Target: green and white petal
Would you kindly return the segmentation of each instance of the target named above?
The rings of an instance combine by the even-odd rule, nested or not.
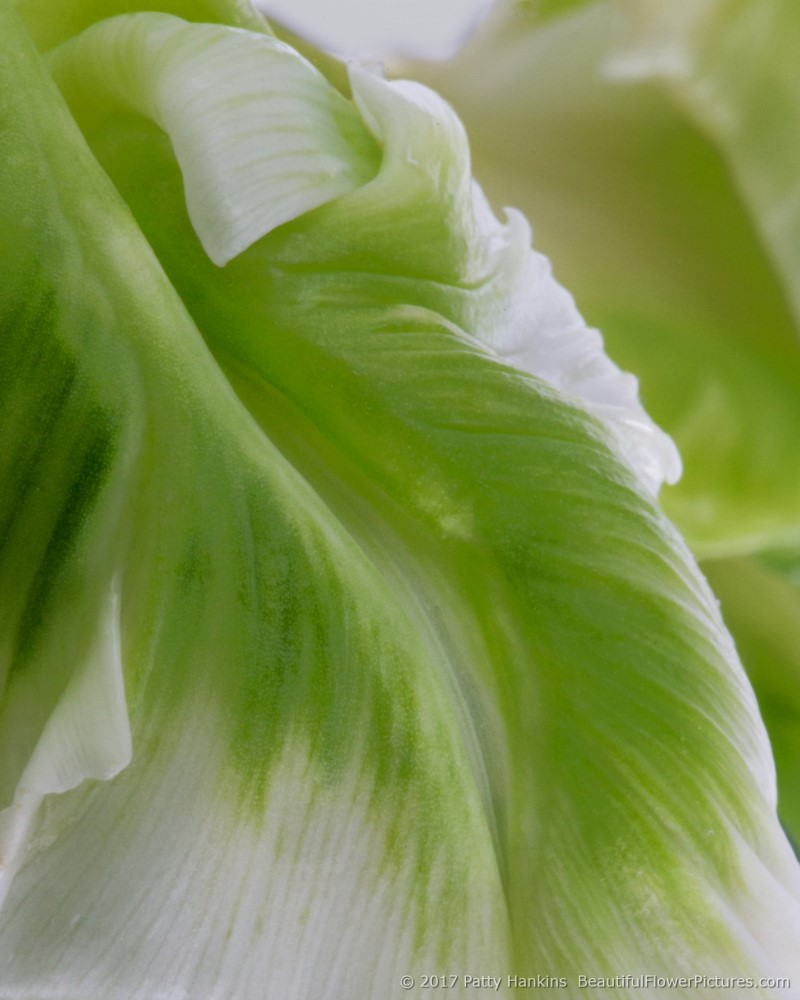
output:
[[[577,399],[611,428],[619,449],[651,491],[657,493],[663,481],[676,482],[681,473],[680,458],[672,442],[653,423],[639,404],[635,377],[621,372],[605,353],[601,334],[587,327],[568,292],[554,280],[548,260],[531,249],[531,230],[522,214],[509,209],[505,225],[497,222],[479,186],[471,179],[469,151],[462,125],[450,107],[430,89],[407,81],[388,83],[364,71],[352,70],[350,79],[355,102],[384,150],[381,175],[370,195],[407,201],[410,187],[422,189],[429,209],[438,202],[450,208],[447,220],[452,252],[458,244],[462,272],[458,276],[459,285],[478,291],[461,323],[479,337],[501,361],[540,378]]]
[[[3,71],[24,84],[3,102],[2,130],[14,136],[17,155],[3,162],[3,272],[3,437],[12,453],[33,455],[24,480],[4,478],[4,544],[0,569],[5,636],[2,737],[21,776],[6,783],[16,873],[2,908],[0,979],[3,997],[262,997],[265,987],[282,996],[384,994],[412,967],[508,964],[508,925],[486,780],[470,714],[463,707],[441,639],[413,601],[398,603],[390,583],[255,425],[232,392],[121,203],[85,149],[7,9],[2,7]],[[45,800],[24,830],[17,815],[33,794]],[[77,461],[99,435],[105,462]],[[55,433],[41,400],[62,403]]]
[[[222,265],[276,226],[360,186],[377,172],[377,152],[353,108],[307,63],[274,39],[182,23],[175,18],[140,15],[107,20],[60,47],[50,61],[54,76],[86,128],[111,105],[138,111],[167,130],[183,173],[189,216],[208,255]],[[680,476],[680,462],[675,447],[640,408],[635,378],[622,374],[604,353],[601,335],[587,328],[568,293],[553,280],[547,260],[531,251],[529,226],[517,212],[502,226],[494,217],[471,177],[466,137],[452,110],[429,89],[407,82],[389,85],[369,72],[352,69],[351,83],[355,104],[384,153],[379,191],[388,212],[410,185],[418,189],[428,210],[445,223],[451,246],[433,245],[459,262],[461,282],[475,286],[473,326],[487,334],[492,350],[500,357],[578,397],[615,428],[619,448],[653,491]],[[479,311],[497,311],[499,298],[506,304],[503,324],[478,322]],[[191,130],[186,123],[200,118],[204,128]],[[415,213],[406,229],[420,223]],[[196,83],[201,64],[203,87]]]
[[[205,259],[180,205],[180,176],[168,143],[147,123],[117,122],[91,133],[95,151],[123,194],[249,411],[383,572],[405,607],[409,597],[446,647],[458,697],[467,757],[488,799],[511,927],[513,960],[568,975],[584,967],[710,971],[790,969],[796,952],[791,925],[777,931],[771,912],[792,912],[798,892],[795,861],[774,819],[774,776],[756,708],[710,595],[684,549],[623,465],[607,427],[547,384],[497,361],[498,330],[519,305],[507,233],[475,198],[459,130],[438,100],[420,88],[356,73],[353,95],[375,137],[385,144],[381,171],[361,188],[275,230],[219,272]],[[557,287],[543,282],[540,317]],[[414,142],[427,143],[427,158],[416,155]]]
[[[92,95],[101,94],[111,107],[138,112],[153,119],[171,136],[176,156],[186,175],[186,198],[189,215],[209,257],[221,266],[275,227],[361,185],[375,173],[378,154],[352,106],[302,57],[274,37],[218,26],[189,24],[170,15],[138,14],[102,21],[55,51],[50,67],[73,106],[86,107]],[[202,130],[191,126],[199,119],[205,124]]]
[[[783,288],[720,154],[660,84],[608,77],[607,66],[628,24],[616,5],[599,2],[542,24],[534,12],[514,4],[450,66],[422,68],[459,110],[473,140],[477,171],[494,203],[518,203],[536,223],[537,242],[552,257],[557,273],[574,292],[590,323],[601,328],[610,354],[625,368],[637,373],[649,413],[676,441],[685,466],[681,482],[662,491],[661,500],[698,554],[740,553],[795,541],[800,527],[799,491],[793,443],[800,431],[800,361],[795,326]],[[666,18],[674,17],[680,5],[656,4]]]

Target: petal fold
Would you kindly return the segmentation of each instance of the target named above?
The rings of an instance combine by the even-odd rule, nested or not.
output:
[[[208,255],[220,267],[274,228],[359,186],[375,172],[377,154],[351,106],[310,64],[287,46],[271,36],[219,26],[189,24],[167,14],[138,14],[103,21],[58,48],[51,56],[51,70],[75,109],[87,105],[98,92],[111,106],[132,110],[151,118],[169,133],[185,177],[186,200],[190,217]]]

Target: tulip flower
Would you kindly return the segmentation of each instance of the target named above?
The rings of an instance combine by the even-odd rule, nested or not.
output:
[[[682,480],[661,492],[662,502],[710,573],[758,694],[777,756],[781,816],[800,841],[800,674],[791,651],[800,644],[787,608],[800,605],[792,577],[800,541],[800,465],[795,456],[800,424],[800,280],[796,255],[800,169],[794,135],[800,111],[800,85],[793,55],[800,26],[791,5],[783,3],[629,3],[499,4],[493,22],[449,65],[419,67],[455,104],[471,133],[478,172],[493,201],[518,203],[535,222],[537,242],[551,257],[590,321],[602,328],[610,353],[638,375],[647,407],[677,442],[684,463]],[[764,585],[751,589],[747,608],[740,598],[757,579]],[[779,626],[774,608],[787,610]],[[753,629],[762,637],[755,652]]]
[[[557,988],[566,996],[671,994],[750,986],[753,997],[789,996],[800,979],[800,868],[777,818],[774,763],[757,704],[708,582],[656,498],[681,472],[676,447],[640,406],[635,379],[617,367],[538,251],[519,212],[496,214],[474,180],[465,130],[450,106],[428,87],[295,50],[246,4],[227,0],[72,0],[55,10],[41,0],[0,1],[0,428],[0,635],[0,996],[5,1000],[267,1000],[376,998]]]

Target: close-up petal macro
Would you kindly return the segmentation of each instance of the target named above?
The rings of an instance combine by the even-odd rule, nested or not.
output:
[[[800,474],[800,154],[792,136],[800,122],[800,21],[789,0],[505,0],[469,13],[447,58],[426,62],[427,49],[345,60],[313,32],[236,0],[0,0],[0,1000],[389,1000],[438,994],[583,998],[800,997]]]

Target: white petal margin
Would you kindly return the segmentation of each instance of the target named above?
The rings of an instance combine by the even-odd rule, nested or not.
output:
[[[0,813],[0,906],[26,853],[32,824],[46,795],[68,792],[89,779],[108,780],[114,777],[131,762],[132,744],[121,661],[119,595],[115,583],[109,594],[107,606],[100,615],[94,647],[82,664],[78,665],[48,720],[18,783],[12,803]]]
[[[618,450],[651,493],[657,493],[663,482],[674,483],[681,477],[680,455],[671,439],[651,421],[638,399],[638,379],[621,371],[605,353],[601,333],[587,326],[570,295],[553,277],[549,260],[531,248],[531,228],[519,212],[508,209],[504,225],[494,215],[480,187],[471,178],[467,137],[453,109],[428,87],[408,81],[388,82],[362,69],[351,67],[350,78],[354,99],[368,127],[384,148],[382,175],[394,185],[411,182],[414,174],[432,161],[451,173],[449,194],[454,200],[452,219],[472,248],[472,273],[464,275],[467,282],[491,276],[490,293],[473,316],[468,331],[507,364],[539,377],[579,402],[611,430]]]
[[[51,56],[51,71],[62,89],[79,105],[102,94],[107,110],[120,106],[150,117],[168,133],[184,177],[188,214],[207,254],[220,267],[276,227],[358,187],[375,172],[374,149],[351,104],[334,89],[314,67],[291,48],[272,37],[223,26],[190,24],[169,14],[127,14],[98,23],[58,48]]]
[[[232,775],[223,757],[225,724],[199,702],[177,719],[153,755],[143,754],[115,782],[47,801],[48,843],[16,877],[0,922],[4,950],[0,960],[3,1000],[99,998],[106,1000],[274,1000],[336,1000],[428,995],[419,973],[440,970],[435,940],[419,940],[418,911],[411,889],[419,879],[412,866],[383,865],[388,828],[371,800],[371,784],[357,765],[343,783],[321,781],[313,753],[302,738],[288,740],[272,774],[264,817],[242,816],[232,805]],[[496,866],[489,864],[454,935],[459,943],[450,957],[451,972],[480,969],[504,976],[511,966],[508,925]],[[413,975],[416,987],[403,990],[400,977]],[[95,877],[97,871],[117,873],[114,879]],[[429,885],[428,897],[435,900],[438,885]]]

